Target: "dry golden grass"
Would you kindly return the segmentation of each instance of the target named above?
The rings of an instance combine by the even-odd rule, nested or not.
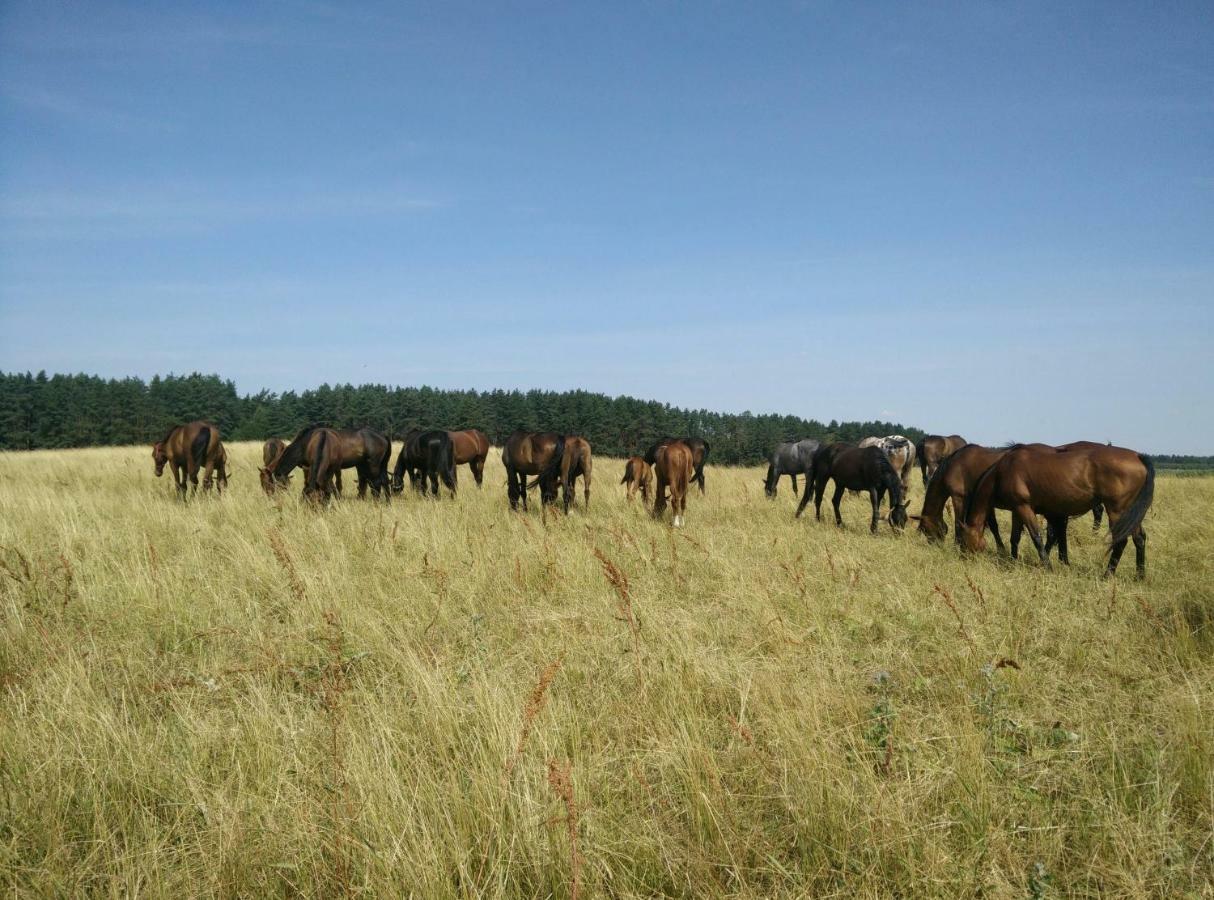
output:
[[[1072,568],[1050,572],[988,555],[970,562],[913,534],[868,536],[865,500],[846,501],[847,530],[793,518],[793,497],[765,500],[759,470],[708,469],[708,495],[691,494],[685,530],[677,533],[624,502],[620,462],[598,460],[592,508],[566,517],[509,514],[497,450],[479,492],[465,472],[457,502],[401,498],[388,506],[346,498],[325,511],[301,505],[296,493],[271,502],[257,489],[254,445],[234,445],[231,492],[180,504],[143,447],[0,455],[0,885],[6,895],[557,897],[746,896],[1210,896],[1214,865],[1213,480],[1161,478],[1150,518],[1149,580],[1135,583],[1131,548],[1116,583],[1099,580],[1103,539],[1083,520],[1072,523]]]

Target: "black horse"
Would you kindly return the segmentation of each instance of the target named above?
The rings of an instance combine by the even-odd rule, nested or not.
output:
[[[442,430],[421,431],[415,428],[406,434],[393,472],[392,485],[393,492],[400,493],[403,489],[406,471],[412,487],[425,496],[428,482],[430,492],[438,496],[440,479],[454,497],[456,492],[456,481],[453,443],[449,432]]]
[[[817,441],[808,438],[795,442],[779,443],[769,458],[769,468],[764,482],[766,495],[773,500],[777,495],[778,479],[786,474],[791,478],[793,494],[797,493],[797,474],[809,475],[814,454],[821,444]]]
[[[842,527],[840,503],[845,490],[867,491],[872,505],[871,532],[876,534],[879,518],[879,507],[885,493],[889,492],[891,510],[889,516],[890,525],[897,530],[903,528],[908,520],[899,476],[882,450],[875,446],[860,448],[846,444],[836,443],[819,448],[813,459],[813,472],[816,519],[820,520],[820,508],[827,480],[835,480],[835,489],[832,500],[837,526]],[[800,516],[809,499],[811,491],[807,483],[796,514]]]
[[[652,466],[656,464],[657,451],[660,447],[675,441],[680,441],[687,445],[692,454],[693,470],[692,481],[698,483],[701,493],[705,492],[704,466],[710,450],[708,442],[700,438],[690,437],[677,438],[673,437],[665,437],[652,444],[644,455],[645,461]]]

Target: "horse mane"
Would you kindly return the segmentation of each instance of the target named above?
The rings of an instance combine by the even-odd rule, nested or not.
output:
[[[173,424],[161,440],[155,443],[167,444],[170,438],[178,429],[182,427],[181,425],[174,425]]]
[[[318,428],[324,427],[322,424],[313,422],[303,427],[289,443],[294,443],[303,439],[312,431]]]

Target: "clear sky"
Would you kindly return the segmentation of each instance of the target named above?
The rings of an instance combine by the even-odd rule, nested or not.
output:
[[[727,411],[786,412],[824,420],[889,418],[982,441],[1107,439],[1145,451],[1214,453],[1214,6],[1209,3],[572,3],[568,4],[271,2],[123,4],[0,1],[0,369],[145,375],[198,370],[233,377],[242,391],[295,389],[341,381],[481,388],[581,388]]]

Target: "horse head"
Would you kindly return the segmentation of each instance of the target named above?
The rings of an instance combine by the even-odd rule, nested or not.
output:
[[[898,504],[891,509],[889,516],[889,521],[892,527],[896,530],[901,530],[906,526],[908,519],[906,508],[904,504]]]
[[[969,553],[977,553],[986,550],[986,542],[984,534],[984,527],[975,528],[967,523],[962,524],[960,543],[963,551]]]
[[[162,476],[164,468],[168,461],[168,456],[165,450],[164,441],[158,441],[153,446],[152,454],[155,466],[155,475],[158,477]]]

